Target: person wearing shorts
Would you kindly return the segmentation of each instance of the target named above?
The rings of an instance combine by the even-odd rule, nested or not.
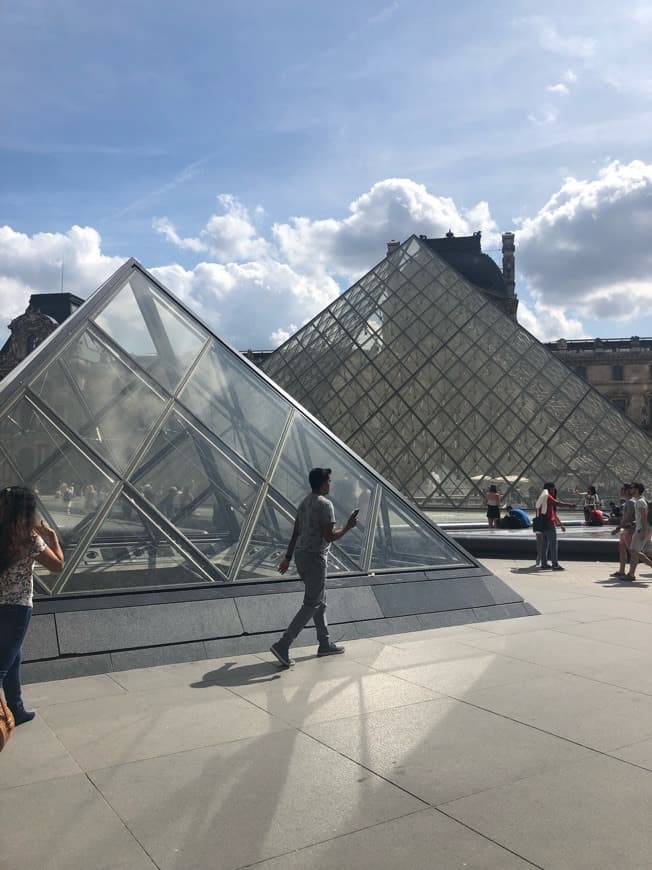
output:
[[[619,523],[612,533],[614,535],[619,533],[619,566],[617,571],[613,572],[610,576],[617,579],[624,579],[627,573],[626,566],[630,558],[629,554],[631,549],[632,539],[636,523],[635,516],[635,500],[632,496],[632,483],[623,483],[621,491],[621,495],[623,499],[622,509]]]
[[[641,560],[652,568],[652,560],[647,554],[652,552],[652,542],[650,538],[650,529],[648,523],[648,504],[643,495],[645,488],[642,483],[632,483],[632,494],[635,500],[635,521],[636,525],[631,542],[631,560],[629,573],[623,578],[634,582],[637,566]]]
[[[499,528],[500,512],[500,504],[503,496],[498,491],[496,485],[490,485],[488,492],[482,497],[487,507],[487,514],[488,524],[490,528]]]

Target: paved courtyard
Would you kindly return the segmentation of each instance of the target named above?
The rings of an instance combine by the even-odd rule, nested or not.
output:
[[[280,673],[269,655],[233,657],[27,686],[27,700],[40,713],[35,721],[19,728],[0,758],[0,869],[7,870],[134,868],[299,870],[357,868],[465,868],[473,870],[518,870],[531,867],[624,870],[652,867],[652,576],[645,572],[634,586],[608,580],[609,565],[567,562],[566,573],[534,572],[527,563],[486,559],[486,564],[542,612],[538,616],[348,642],[346,656],[316,660],[314,646],[296,650],[296,667]]]

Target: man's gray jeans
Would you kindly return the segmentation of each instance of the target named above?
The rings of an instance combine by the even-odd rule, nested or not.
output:
[[[309,621],[313,617],[320,645],[327,645],[329,641],[329,631],[325,613],[327,605],[325,599],[325,589],[327,566],[327,556],[303,551],[295,553],[294,558],[298,573],[305,586],[305,591],[303,604],[291,622],[283,636],[281,642],[289,647]]]

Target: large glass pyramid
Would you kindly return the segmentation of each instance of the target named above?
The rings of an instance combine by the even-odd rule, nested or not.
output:
[[[426,509],[472,508],[481,505],[481,494],[494,483],[511,503],[532,506],[544,480],[555,480],[562,499],[575,501],[576,491],[594,483],[601,494],[618,496],[622,480],[649,480],[652,467],[652,440],[547,349],[414,235],[267,358],[263,367],[266,372],[403,493]]]
[[[341,522],[355,506],[360,510],[358,528],[332,547],[331,573],[351,575],[426,568],[464,569],[476,563],[409,504],[397,492],[249,362],[215,336],[134,260],[130,260],[0,385],[0,486],[23,483],[38,490],[41,513],[60,534],[66,555],[66,571],[57,577],[44,573],[38,577],[40,594],[88,593],[220,582],[280,579],[276,571],[290,536],[296,505],[307,489],[307,472],[312,466],[332,467],[336,518]]]

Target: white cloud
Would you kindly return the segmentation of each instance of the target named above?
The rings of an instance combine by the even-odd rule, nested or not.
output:
[[[551,341],[563,337],[570,339],[582,338],[586,335],[582,324],[579,320],[568,316],[563,307],[548,306],[541,302],[535,295],[532,306],[520,300],[518,310],[518,322],[541,341]]]
[[[101,237],[95,228],[74,226],[66,233],[38,233],[32,236],[17,232],[8,226],[1,226],[0,231],[0,297],[2,301],[2,311],[3,325],[24,311],[32,293],[58,292],[61,287],[61,268],[64,263],[64,290],[84,297],[98,286],[124,262],[124,258],[107,256],[101,252]]]
[[[220,262],[237,261],[264,256],[267,250],[267,242],[259,237],[246,207],[230,194],[221,194],[216,198],[225,213],[212,215],[198,237],[181,238],[168,218],[158,218],[153,223],[154,228],[171,242],[181,248],[198,252],[206,252]],[[262,217],[263,210],[257,206],[255,213],[257,217]]]
[[[172,243],[181,248],[198,252],[207,250],[206,244],[198,238],[181,238],[167,217],[156,218],[153,222],[153,228],[168,239]]]
[[[384,257],[388,239],[404,240],[413,233],[439,237],[451,229],[459,236],[482,228],[484,249],[500,245],[499,233],[486,201],[463,209],[448,197],[438,196],[410,179],[389,178],[378,182],[351,203],[347,215],[316,220],[304,215],[273,225],[267,233],[259,229],[265,215],[260,207],[251,213],[232,196],[219,197],[223,213],[211,215],[195,236],[183,237],[168,219],[159,219],[155,227],[170,243],[197,261],[154,266],[153,273],[236,348],[269,348],[284,340],[337,296],[348,284]],[[584,334],[580,318],[625,320],[648,314],[652,295],[652,166],[637,160],[629,164],[611,163],[590,180],[567,179],[536,215],[519,220],[517,262],[522,288],[530,293],[518,308],[522,323],[541,338],[578,337]],[[84,296],[101,284],[123,261],[103,253],[100,235],[94,228],[73,227],[66,233],[26,235],[5,227],[0,229],[0,285],[5,323],[24,310],[30,292],[50,292],[59,288],[61,259],[65,257],[65,289]]]
[[[586,60],[594,56],[596,49],[596,44],[594,38],[575,35],[562,35],[553,22],[542,16],[535,15],[528,18],[524,21],[534,29],[540,46],[547,51],[561,55]]]
[[[553,124],[558,120],[559,114],[559,110],[555,106],[547,104],[542,107],[539,111],[528,114],[528,120],[538,126],[547,126]]]
[[[350,281],[360,276],[385,255],[387,241],[394,239],[403,240],[413,233],[439,237],[451,229],[454,233],[463,235],[481,229],[486,247],[500,239],[496,225],[491,217],[488,204],[483,201],[466,210],[460,210],[451,198],[431,194],[424,186],[409,179],[391,178],[377,183],[349,205],[350,215],[342,219],[331,218],[316,221],[306,217],[292,217],[288,223],[274,224],[272,232],[283,259],[300,272],[317,276],[328,274],[341,276]]]
[[[341,292],[338,285],[330,276],[317,281],[293,271],[288,265],[268,257],[256,262],[219,264],[202,261],[188,271],[177,264],[151,269],[152,273],[185,302],[221,336],[239,349],[265,349],[275,346],[295,332],[297,328],[329,304]]]
[[[368,24],[373,25],[384,24],[393,17],[400,8],[400,3],[398,0],[394,0],[391,3],[380,9],[380,11],[368,19]]]
[[[548,92],[559,95],[564,96],[568,95],[570,91],[567,85],[561,82],[556,84],[548,86],[546,89]]]
[[[518,264],[532,290],[549,306],[570,307],[580,315],[606,319],[617,318],[627,319],[648,314],[652,300],[652,166],[639,161],[623,164],[616,161],[601,169],[593,180],[566,179],[560,188],[534,217],[524,220],[518,233]]]
[[[569,69],[563,73],[561,77],[563,81],[569,84],[574,84],[578,81],[578,77],[574,71]]]

